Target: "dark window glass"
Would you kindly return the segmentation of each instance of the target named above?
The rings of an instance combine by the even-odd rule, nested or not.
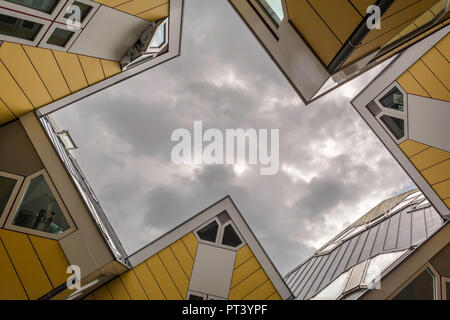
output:
[[[445,287],[446,293],[446,300],[450,300],[450,282],[446,282],[446,289]]]
[[[20,19],[6,15],[0,14],[0,34],[12,37],[33,41],[41,29],[43,25],[38,23]]]
[[[435,279],[433,274],[427,269],[416,278],[401,291],[393,300],[435,300]]]
[[[386,115],[384,115],[379,119],[381,119],[395,137],[398,139],[402,138],[404,135],[404,120],[400,119]]]
[[[193,294],[190,294],[189,296],[189,300],[203,300],[205,299],[201,296]]]
[[[227,225],[224,229],[223,237],[222,242],[223,245],[231,246],[232,247],[236,247],[242,244],[242,242],[238,236],[232,225]]]
[[[58,3],[60,1],[58,0],[5,0],[5,1],[16,4],[33,9],[46,13],[51,14],[54,9]]]
[[[30,181],[25,192],[12,224],[23,227],[54,234],[58,234],[68,229],[69,225],[62,211],[42,174]]]
[[[4,210],[13,190],[16,183],[16,180],[0,176],[0,216],[1,216]]]
[[[400,111],[404,111],[404,100],[403,95],[399,90],[398,88],[394,87],[382,98],[381,97],[380,102],[384,107],[389,108]]]
[[[371,102],[366,106],[367,108],[372,114],[374,116],[378,115],[381,111],[381,108],[373,101]]]
[[[218,231],[218,225],[216,221],[215,220],[209,224],[198,231],[197,232],[197,233],[200,238],[201,239],[206,241],[215,242],[216,240],[217,235]]]
[[[63,47],[65,47],[68,42],[71,38],[73,36],[74,32],[73,32],[63,29],[56,28],[53,32],[52,34],[47,41],[47,43],[53,45]]]
[[[76,15],[79,9],[80,15],[79,19],[81,20],[77,22],[82,23],[85,19],[92,9],[92,7],[84,3],[76,1],[74,1],[72,5],[66,10],[66,12],[64,16],[65,19],[71,18],[72,19],[77,19]]]

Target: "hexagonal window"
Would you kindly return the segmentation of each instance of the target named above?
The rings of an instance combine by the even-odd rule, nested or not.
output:
[[[404,111],[404,97],[400,90],[396,87],[393,87],[386,95],[379,100],[379,101],[384,107],[400,111]]]
[[[216,241],[218,230],[219,227],[217,222],[214,220],[209,224],[201,229],[197,231],[197,233],[200,239],[203,240],[215,243]]]
[[[404,135],[404,120],[390,116],[386,115],[384,115],[380,117],[381,120],[395,137],[397,138],[395,139],[401,139]]]

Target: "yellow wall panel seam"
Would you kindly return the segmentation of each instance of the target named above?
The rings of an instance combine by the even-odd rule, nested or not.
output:
[[[149,300],[149,298],[146,293],[141,282],[132,269],[120,275],[120,278],[126,289],[129,294],[129,295],[132,300]],[[135,283],[138,287],[137,288],[137,290],[141,292],[135,292],[132,287],[133,286],[131,278],[134,280],[136,280]],[[145,297],[144,299],[140,299],[138,296],[143,294]],[[135,298],[134,296],[136,296],[136,299]],[[141,290],[138,289],[140,288]]]
[[[20,284],[24,294],[27,299],[30,299],[28,294],[25,288],[14,264],[7,250],[6,251],[6,247],[3,242],[3,241],[0,236],[0,247],[1,245],[9,261],[14,272],[15,273]]]
[[[267,300],[282,300],[280,294],[279,296],[278,292],[275,292],[275,293],[271,295],[271,296],[266,299]]]
[[[145,290],[145,289],[139,278],[134,271],[135,270],[133,270],[128,271],[133,273],[133,274],[136,278],[139,284],[143,290],[145,295],[146,295],[148,301],[149,299],[150,301],[150,298]],[[147,268],[148,270],[148,267]]]
[[[433,185],[432,186],[432,187],[438,196],[442,199],[446,199],[450,197],[450,178],[435,184]]]
[[[29,234],[26,235],[29,241],[34,252],[35,253],[40,264],[45,273],[45,274],[49,281],[52,287],[55,288],[45,267],[40,256],[36,250],[36,249],[33,244],[33,242],[32,242]]]
[[[427,97],[431,97],[431,95],[421,83],[414,75],[414,74],[409,71],[409,69],[406,71],[410,74],[411,74],[412,77],[419,85],[426,93],[427,95]]]
[[[62,69],[52,49],[51,52],[61,73],[64,80],[68,88],[70,93],[73,93],[66,78]]]
[[[449,89],[446,85],[442,80],[442,76],[438,76],[424,59],[424,56],[422,56],[420,60],[423,62],[428,69],[438,80],[447,90],[448,92],[449,90]],[[444,67],[443,65],[442,67]]]
[[[119,281],[121,282],[130,299],[131,300],[133,300],[131,295],[129,291],[128,290],[128,289],[125,285],[125,284],[120,276],[118,276]]]
[[[450,178],[450,159],[448,159],[440,162],[428,168],[421,171],[421,173],[426,180],[431,184],[436,184],[444,181],[449,178]]]
[[[449,63],[450,61],[450,50],[449,46],[450,44],[450,36],[448,33],[444,38],[439,41],[434,47],[444,56]],[[444,51],[444,49],[446,49],[448,54],[447,55]]]
[[[189,280],[178,261],[173,253],[170,248],[170,246],[169,246],[162,250],[158,253],[158,257],[161,261],[161,262],[169,276],[171,278],[182,298],[185,298],[188,288],[189,284]],[[163,251],[167,249],[169,253],[170,256],[170,252],[172,254],[175,260],[175,265],[170,265],[170,269],[169,267],[169,263],[168,261],[164,262]],[[173,268],[179,269],[178,272],[175,270],[173,270]],[[180,277],[176,275],[181,274],[181,277]],[[178,268],[176,266],[177,263],[178,267]],[[177,279],[174,278],[176,277]]]
[[[414,77],[419,81],[424,88],[425,88],[432,98],[439,99],[446,101],[450,101],[450,94],[449,92],[436,76],[426,65],[420,58],[408,69]]]
[[[167,269],[159,255],[160,254],[156,254],[156,255],[146,261],[147,264],[151,263],[154,266],[152,267],[156,270],[152,270],[152,268],[149,264],[149,269],[153,272],[153,271],[157,272],[156,271],[157,266],[160,262],[163,269],[161,270],[161,274],[157,274],[160,276],[166,276],[171,280],[167,282],[160,278],[155,276],[155,279],[167,298],[169,299],[168,294],[169,296],[170,290],[171,291],[169,287],[171,287],[170,284],[173,284],[173,286],[181,299],[183,296],[179,290],[176,284],[176,283]],[[164,286],[167,292],[164,292],[163,284],[168,285],[168,287]],[[155,260],[150,260],[153,258]]]
[[[341,44],[342,45],[343,43],[335,33],[326,22],[323,18],[317,11],[314,7],[310,2],[310,0],[306,0],[306,1],[312,9],[317,15],[320,19],[325,25],[334,36]]]
[[[148,10],[142,12],[137,15],[138,17],[148,21],[153,21],[165,18],[169,15],[169,3],[166,3],[158,7]]]
[[[397,79],[397,81],[404,90],[409,94],[410,94],[429,97],[429,95],[426,91],[417,80],[413,77],[411,73],[407,70]]]
[[[183,269],[183,270],[189,280],[192,272],[194,261],[189,252],[184,244],[181,240],[182,239],[178,239],[178,240],[171,244],[170,247],[173,253],[179,262]]]
[[[35,109],[35,107],[29,98],[23,90],[22,88],[17,81],[13,76],[7,67],[4,63],[2,59],[0,57],[0,61],[7,72],[10,76],[13,81],[17,86],[21,92],[22,92],[24,96],[29,103],[32,108]]]
[[[176,260],[181,269],[188,280],[189,282],[190,277],[186,272],[183,267],[177,256],[174,251],[173,251],[171,246],[167,247],[169,248]]]
[[[52,101],[54,101],[54,99],[51,94],[45,83],[42,78],[35,66],[33,62],[25,49],[23,45],[21,45],[21,47],[32,66],[43,85]]]
[[[120,278],[121,277],[116,277],[106,284],[106,285],[114,300],[131,300],[131,298]]]
[[[11,111],[9,107],[5,104],[1,98],[0,99],[0,125],[8,122],[16,118],[15,114]]]
[[[256,271],[262,267],[254,256],[246,262],[242,264],[238,267],[234,269],[233,274],[231,285],[231,288],[235,287],[249,276]]]
[[[154,275],[149,267],[145,261],[138,266],[133,269],[137,278],[139,279],[146,294],[149,300],[158,300],[158,297],[153,298],[155,294],[155,297],[159,292],[159,296],[163,299],[167,300],[167,298],[156,280]],[[143,278],[141,280],[137,272],[139,270],[136,268],[143,268],[146,272],[147,270],[147,275],[141,274]],[[148,283],[146,283],[150,286],[149,288],[143,283],[146,278]],[[150,287],[155,287],[155,285],[158,290],[154,290],[154,292],[149,292],[154,289]],[[148,292],[147,290],[148,288],[149,290]]]
[[[261,300],[265,300],[269,298],[272,295],[277,292],[270,279],[268,279],[260,285],[258,286],[244,297],[241,299],[246,300],[256,300],[254,299]],[[259,291],[264,290],[264,287],[268,285],[269,287],[268,293],[266,292],[264,296],[253,296]],[[262,295],[264,293],[258,293],[258,295]],[[248,298],[251,297],[251,299]]]
[[[262,270],[264,270],[260,267],[258,268],[247,275],[242,279],[241,280],[230,287],[230,291],[235,288],[237,287],[243,282],[259,271]],[[233,271],[233,275],[234,277],[234,273]]]
[[[165,3],[160,4],[154,7],[147,9],[144,10],[136,14],[136,15],[140,15],[147,12],[160,7],[165,6],[169,4],[169,2],[165,2]]]

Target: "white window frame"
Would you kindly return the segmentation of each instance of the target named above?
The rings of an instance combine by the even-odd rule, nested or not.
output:
[[[97,11],[100,6],[100,4],[99,3],[87,0],[70,0],[66,2],[66,3],[62,8],[62,9],[59,14],[56,18],[56,21],[65,24],[67,22],[64,16],[69,8],[70,7],[72,6],[75,1],[77,1],[81,3],[83,3],[92,7],[91,11],[88,14],[85,18],[83,22],[80,23],[80,28],[84,28],[86,25],[91,19]]]
[[[77,229],[57,190],[53,184],[48,174],[45,169],[44,169],[30,175],[26,177],[21,187],[18,195],[16,199],[13,207],[9,214],[4,227],[6,229],[25,233],[47,238],[57,240],[59,240],[64,237],[73,232]],[[44,178],[57,202],[70,228],[59,234],[54,234],[19,226],[13,224],[12,222],[16,215],[19,207],[22,201],[30,181],[42,174]]]
[[[251,4],[262,18],[263,18],[266,23],[274,33],[278,35],[280,27],[285,19],[287,19],[287,15],[285,11],[284,5],[284,1],[280,1],[282,2],[283,12],[284,18],[281,20],[279,25],[278,26],[274,20],[270,17],[269,13],[265,11],[261,4],[256,0],[250,0],[248,1],[252,3]]]
[[[408,131],[408,116],[407,118],[408,110],[408,95],[402,87],[395,81],[385,89],[373,100],[382,111],[378,114],[375,117],[378,122],[382,127],[395,142],[399,144],[407,140],[409,136]],[[384,107],[380,101],[392,88],[396,87],[403,95],[404,101],[404,111],[398,111],[390,108]],[[380,118],[384,115],[394,117],[400,119],[404,121],[404,135],[401,139],[397,139],[388,127],[384,123]]]
[[[2,0],[0,0],[0,6],[13,10],[17,11],[22,12],[26,15],[31,15],[43,18],[49,20],[54,20],[60,11],[61,9],[65,4],[67,0],[60,0],[53,10],[52,13],[48,14],[39,10],[30,8],[22,5],[9,2]]]
[[[68,50],[71,46],[76,40],[80,33],[81,33],[82,29],[67,26],[66,24],[63,24],[55,22],[53,23],[52,23],[47,32],[40,42],[39,47],[58,51],[62,51],[67,52]],[[64,47],[48,44],[47,42],[50,37],[57,28],[66,30],[74,33],[73,35]]]
[[[444,300],[450,300],[450,296],[447,296],[446,288],[446,284],[449,283],[450,283],[450,278],[442,276],[441,279],[441,293],[442,291],[441,299]]]
[[[165,26],[165,36],[164,41],[160,46],[156,48],[148,47],[148,49],[146,53],[158,53],[163,50],[168,43],[169,41],[169,23],[168,17],[158,24],[151,40],[149,41],[151,42],[156,33],[156,32],[160,27]]]
[[[9,214],[11,208],[18,194],[23,182],[24,178],[24,177],[17,175],[1,171],[0,172],[0,176],[16,180],[16,182],[3,211],[4,212],[0,212],[0,226],[3,226]]]
[[[231,219],[222,225],[216,215],[214,218],[209,220],[196,229],[194,230],[194,234],[198,241],[203,244],[210,245],[235,251],[237,251],[241,248],[247,244],[238,229]],[[241,241],[240,245],[236,247],[225,245],[221,243],[225,227],[231,224],[237,235]],[[208,225],[214,221],[217,223],[219,228],[217,233],[215,242],[210,242],[202,239],[198,236],[197,232]]]
[[[26,20],[33,22],[38,23],[42,25],[41,30],[37,34],[34,40],[32,41],[16,37],[0,34],[0,39],[5,41],[18,43],[33,46],[37,46],[40,41],[50,26],[52,22],[48,20],[42,19],[32,16],[0,8],[0,14],[7,15],[16,18]]]

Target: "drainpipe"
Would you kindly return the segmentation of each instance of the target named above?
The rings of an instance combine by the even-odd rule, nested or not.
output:
[[[368,19],[372,16],[367,13],[363,20],[347,41],[328,66],[327,69],[332,74],[336,72],[349,57],[355,49],[359,47],[361,43],[365,36],[372,30],[368,28],[367,23]],[[379,0],[374,4],[380,8],[381,18],[384,14],[395,1],[396,0]]]

